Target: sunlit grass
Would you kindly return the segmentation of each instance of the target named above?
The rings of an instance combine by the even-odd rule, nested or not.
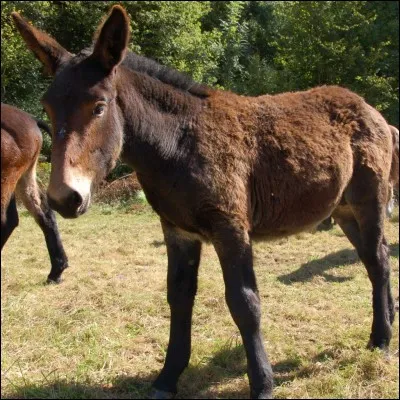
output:
[[[2,252],[2,389],[1,398],[143,398],[163,364],[169,333],[169,310],[166,300],[166,252],[158,217],[142,202],[124,209],[107,206],[94,206],[88,214],[76,220],[57,219],[71,266],[64,274],[62,285],[44,285],[50,266],[42,233],[30,216],[22,212],[19,225]],[[369,336],[372,316],[371,287],[364,268],[351,246],[336,225],[332,231],[302,234],[272,242],[257,242],[254,246],[255,265],[262,304],[262,321],[264,340],[274,370],[276,398],[398,398],[398,314],[395,321],[389,361],[378,351],[372,352],[365,349]],[[193,327],[191,362],[180,381],[178,398],[241,398],[249,396],[245,357],[238,331],[231,318],[224,299],[223,279],[215,251],[209,244],[203,248]],[[398,282],[399,226],[397,213],[385,226],[391,249],[392,287],[398,302]]]

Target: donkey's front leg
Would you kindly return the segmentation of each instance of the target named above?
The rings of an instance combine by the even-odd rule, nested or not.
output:
[[[62,273],[68,266],[68,259],[61,240],[57,224],[55,214],[48,204],[46,193],[38,186],[36,178],[36,162],[21,178],[17,185],[16,192],[41,229],[44,235],[51,263],[51,270],[47,279],[47,283],[57,283],[61,282],[61,277]]]
[[[260,331],[260,303],[256,283],[255,275],[253,270],[252,249],[248,234],[245,230],[234,227],[226,227],[219,229],[214,238],[214,243],[223,271],[226,300],[232,316],[240,331],[245,349],[247,358],[248,374],[250,385],[251,398],[263,399],[272,397],[273,379],[272,370],[265,351]]]
[[[177,392],[177,383],[181,374],[189,362],[191,350],[191,329],[192,311],[197,288],[197,278],[200,259],[201,245],[199,241],[188,240],[177,235],[173,228],[165,222],[162,222],[168,257],[168,275],[167,280],[168,292],[167,296],[171,311],[170,336],[166,359],[163,369],[153,385],[154,389],[151,398],[159,399],[172,398]]]

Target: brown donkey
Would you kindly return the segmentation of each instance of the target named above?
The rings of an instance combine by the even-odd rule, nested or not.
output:
[[[247,357],[251,395],[254,399],[272,397],[273,377],[260,332],[260,304],[253,267],[252,238],[286,235],[306,229],[320,222],[333,212],[365,265],[373,287],[373,320],[369,346],[385,348],[389,345],[394,314],[394,306],[390,287],[388,249],[383,230],[393,143],[390,130],[382,116],[357,95],[341,87],[320,87],[309,91],[251,98],[213,89],[197,84],[182,74],[127,51],[129,35],[129,19],[123,7],[115,6],[97,32],[94,46],[73,56],[53,39],[33,27],[13,12],[13,18],[26,43],[55,79],[41,100],[53,124],[52,151],[52,170],[48,193],[53,208],[66,218],[78,217],[88,209],[93,186],[111,170],[119,156],[134,168],[148,200],[161,219],[168,255],[168,300],[171,311],[170,339],[164,367],[154,383],[153,398],[167,398],[176,393],[178,378],[188,364],[191,350],[191,323],[202,241],[213,242],[222,267],[227,304],[242,337]]]
[[[51,270],[46,282],[60,282],[63,270],[68,267],[68,261],[59,235],[55,215],[48,205],[46,194],[41,192],[36,180],[36,166],[42,144],[42,136],[38,127],[50,131],[46,125],[20,109],[1,103],[1,250],[19,221],[16,204],[15,195],[22,200],[26,208],[34,217],[44,234],[51,262]]]

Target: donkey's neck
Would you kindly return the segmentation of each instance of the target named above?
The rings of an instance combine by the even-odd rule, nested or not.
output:
[[[121,67],[118,74],[118,104],[122,112],[124,128],[124,143],[121,156],[124,162],[128,163],[141,174],[154,174],[155,172],[168,173],[171,165],[184,160],[188,155],[189,150],[187,144],[190,139],[192,122],[202,106],[202,100],[170,85],[161,82],[155,78]]]

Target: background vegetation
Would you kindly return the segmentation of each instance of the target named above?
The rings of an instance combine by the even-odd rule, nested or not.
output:
[[[76,52],[90,44],[92,36],[99,22],[114,3],[123,4],[131,17],[131,50],[188,73],[196,80],[220,88],[232,90],[241,94],[254,95],[300,90],[324,84],[338,84],[352,89],[383,113],[390,123],[398,126],[399,48],[399,1],[225,1],[212,2],[154,1],[2,1],[1,20],[1,99],[45,119],[39,100],[49,83],[49,78],[42,75],[42,67],[26,47],[11,21],[10,14],[16,10],[38,27],[49,33],[71,52]],[[50,142],[47,137],[43,151],[44,155],[49,153]]]

